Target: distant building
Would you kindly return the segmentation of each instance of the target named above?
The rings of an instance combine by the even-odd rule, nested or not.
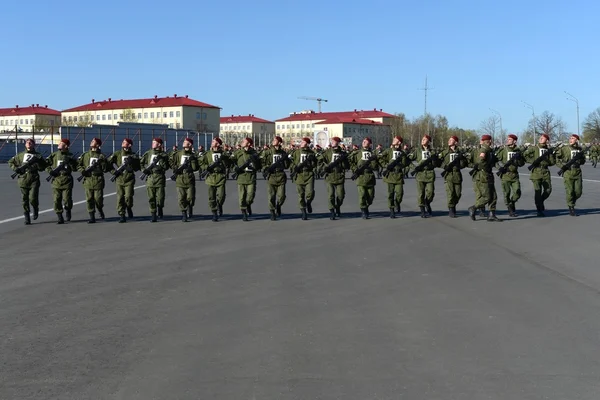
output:
[[[271,143],[275,135],[275,123],[255,116],[252,114],[245,116],[240,115],[236,116],[220,117],[220,131],[219,135],[225,143],[232,145],[239,144],[244,137],[251,137],[255,143],[255,146],[260,146]]]
[[[60,125],[61,118],[61,114],[58,110],[50,109],[47,105],[41,106],[38,104],[32,104],[31,106],[21,107],[17,105],[13,108],[0,108],[0,132],[7,132],[35,132],[48,132]]]
[[[120,122],[149,123],[156,124],[165,124],[172,129],[183,129],[204,132],[218,132],[219,126],[220,108],[206,103],[191,99],[187,95],[182,97],[175,95],[171,97],[160,97],[156,96],[152,98],[127,100],[114,100],[110,98],[103,101],[95,101],[93,98],[91,103],[72,108],[62,111],[62,125],[69,126],[88,126],[92,124],[116,125]]]

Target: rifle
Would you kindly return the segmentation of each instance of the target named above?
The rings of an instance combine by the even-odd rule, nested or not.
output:
[[[293,170],[290,175],[290,178],[294,181],[297,175],[308,163],[316,158],[314,154],[309,154],[305,159],[305,160],[296,166]]]
[[[18,175],[20,175],[24,174],[27,170],[41,159],[43,158],[43,155],[39,153],[36,153],[25,163],[19,167],[15,169],[15,172],[11,175],[11,179],[15,179]]]
[[[66,169],[68,165],[68,161],[72,159],[76,159],[77,157],[75,156],[71,156],[73,157],[68,157],[64,159],[62,163],[60,164],[50,172],[48,177],[46,179],[47,182],[53,182],[55,178],[59,175],[60,172]]]
[[[502,176],[508,172],[509,167],[514,165],[517,160],[521,158],[521,154],[520,152],[516,152],[515,156],[509,160],[501,167],[499,169],[496,175],[501,178]]]
[[[122,165],[115,171],[113,175],[110,179],[111,182],[114,182],[125,170],[129,165],[130,163],[130,157],[126,157]]]
[[[469,174],[472,178],[476,172],[480,170],[479,167],[480,164],[474,164],[474,166],[470,172],[469,170]]]
[[[186,158],[186,159],[178,168],[173,171],[174,172],[172,176],[169,178],[173,181],[175,181],[178,175],[181,175],[190,165],[191,156],[190,156]]]
[[[351,177],[352,180],[355,180],[360,176],[366,171],[366,169],[370,168],[370,163],[377,158],[377,156],[373,151],[370,156],[361,166],[356,169]]]
[[[147,176],[151,174],[156,166],[157,166],[159,161],[160,161],[160,155],[156,155],[150,165],[142,171],[142,175],[140,176],[140,180],[143,181],[147,178]]]
[[[96,168],[97,162],[98,161],[94,160],[89,167],[85,169],[82,173],[77,179],[78,182],[80,182],[84,179],[85,175],[86,175],[90,173]]]
[[[550,148],[531,163],[531,165],[527,167],[529,171],[531,171],[535,168],[539,166],[541,162],[548,158],[549,158],[549,156],[554,154],[562,145],[557,145],[556,147]]]
[[[214,169],[219,166],[222,162],[221,158],[220,156],[217,160],[207,167],[208,168],[199,175],[200,180],[206,178],[207,175],[214,172]]]
[[[339,165],[348,158],[348,153],[344,151],[343,151],[339,153],[339,157],[327,165],[324,169],[325,173],[325,177],[330,173]]]
[[[263,176],[265,180],[268,180],[271,174],[273,174],[278,166],[283,165],[283,163],[289,159],[289,156],[286,151],[282,153],[277,153],[282,155],[281,156],[277,161],[273,163],[263,172]]]
[[[402,160],[402,159],[401,155],[397,155],[399,156],[389,164],[383,172],[383,176],[387,178],[387,177],[389,174],[391,172],[399,165]]]
[[[250,155],[249,159],[241,166],[237,167],[235,167],[235,171],[233,175],[232,174],[232,179],[236,180],[238,176],[257,159],[259,153],[255,153]]]
[[[558,174],[559,176],[563,176],[564,172],[565,172],[573,166],[581,159],[585,159],[585,155],[583,151],[579,151],[575,156],[570,159],[567,163],[563,165],[563,167],[559,169]]]
[[[431,156],[427,159],[416,166],[413,171],[410,172],[411,176],[415,176],[417,172],[422,172],[425,168],[427,165],[432,164],[434,160],[438,160],[436,159],[438,158],[436,154],[431,154]]]
[[[462,153],[461,152],[457,152],[455,157],[453,161],[448,164],[444,169],[444,171],[442,171],[441,176],[443,178],[449,173],[453,170],[454,167],[458,166],[460,162],[464,157]]]

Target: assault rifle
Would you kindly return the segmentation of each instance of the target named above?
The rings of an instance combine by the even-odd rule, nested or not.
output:
[[[169,178],[173,181],[175,181],[178,175],[180,175],[186,170],[187,170],[190,165],[191,161],[191,156],[190,156],[186,158],[186,159],[180,166],[173,171],[173,175]]]
[[[436,154],[431,154],[431,156],[427,159],[416,166],[413,171],[410,172],[411,176],[415,176],[418,172],[422,172],[425,168],[426,167],[431,164],[435,161],[437,161],[438,157]]]
[[[566,163],[564,164],[562,168],[559,169],[558,174],[559,176],[563,176],[564,172],[565,172],[577,163],[582,159],[585,159],[585,153],[582,151],[580,151]]]
[[[96,160],[93,160],[89,167],[85,169],[82,173],[77,179],[78,182],[81,182],[84,178],[85,176],[89,174],[96,168],[97,162]]]
[[[242,165],[238,167],[235,167],[235,171],[233,175],[232,174],[232,179],[237,179],[237,178],[240,174],[244,172],[244,170],[250,166],[253,162],[257,161],[258,155],[258,153],[252,153],[254,154],[250,154],[250,156],[246,162]]]
[[[151,174],[156,166],[157,166],[161,158],[160,155],[156,155],[150,165],[142,171],[142,175],[140,176],[140,180],[142,181],[146,180],[147,176]]]
[[[480,164],[474,164],[474,166],[470,172],[469,170],[469,174],[472,178],[475,174],[475,173],[479,171],[480,169]]]
[[[449,173],[453,170],[454,167],[458,166],[460,162],[464,157],[462,153],[461,152],[457,152],[455,157],[453,161],[446,165],[440,176],[443,178]]]
[[[539,167],[540,163],[545,160],[546,160],[558,150],[562,145],[563,144],[561,144],[551,148],[550,148],[532,162],[530,166],[527,167],[529,171],[531,171],[535,168]]]
[[[516,152],[515,156],[506,162],[503,166],[499,168],[498,172],[495,174],[499,177],[501,177],[508,172],[508,168],[511,166],[514,166],[517,161],[521,158],[521,154],[520,152]]]
[[[339,157],[327,165],[324,169],[325,173],[325,177],[330,173],[344,161],[348,158],[348,153],[343,151],[339,153]]]
[[[377,158],[377,155],[373,152],[370,156],[361,166],[356,169],[351,177],[352,180],[356,180],[359,176],[363,175],[363,174],[366,170],[370,168],[370,163]]]
[[[199,176],[200,180],[206,178],[207,175],[214,172],[214,169],[219,166],[222,162],[222,157],[219,157],[216,161],[209,165],[206,170],[202,172]]]
[[[278,160],[273,163],[263,172],[263,176],[265,180],[268,180],[271,174],[273,174],[279,166],[283,166],[283,163],[289,159],[289,155],[285,151],[283,154],[279,153],[277,154],[281,154],[281,156]]]
[[[387,178],[387,177],[389,174],[391,172],[399,165],[402,160],[402,156],[400,154],[398,157],[389,164],[383,172],[383,176]]]
[[[114,182],[128,167],[130,163],[130,157],[126,157],[122,165],[115,171],[113,175],[110,179],[111,182]]]
[[[43,158],[43,154],[35,153],[29,160],[19,167],[15,169],[15,172],[11,175],[11,179],[15,179],[18,175],[22,175],[23,174],[27,171],[36,163]]]
[[[292,171],[290,175],[291,179],[294,180],[299,172],[301,172],[306,165],[311,161],[316,159],[315,155],[313,154],[309,154],[304,161],[297,165]]]
[[[64,170],[68,167],[68,164],[71,159],[76,159],[77,157],[75,156],[71,156],[73,157],[68,157],[63,160],[61,164],[60,164],[55,168],[51,171],[50,170],[49,175],[46,179],[47,182],[53,182],[56,177]]]

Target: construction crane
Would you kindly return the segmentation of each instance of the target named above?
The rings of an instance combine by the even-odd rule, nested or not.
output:
[[[328,102],[328,100],[320,98],[312,97],[302,96],[297,98],[301,99],[317,101],[318,103],[318,108],[319,114],[321,111],[321,102]]]

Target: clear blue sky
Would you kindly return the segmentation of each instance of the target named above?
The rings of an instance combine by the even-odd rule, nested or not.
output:
[[[192,1],[156,2],[150,1],[50,2],[35,0],[29,3],[7,2],[3,6],[2,31],[4,55],[1,70],[0,107],[41,103],[60,110],[105,98],[139,98],[179,94],[222,107],[222,115],[252,114],[273,120],[305,108],[317,109],[317,103],[298,99],[298,95],[328,98],[324,111],[382,108],[388,112],[404,112],[410,119],[424,113],[424,76],[429,75],[428,112],[446,115],[451,126],[479,129],[481,121],[491,116],[490,107],[501,112],[504,128],[517,133],[524,129],[532,113],[520,100],[533,104],[537,115],[546,109],[564,118],[569,131],[577,131],[575,103],[566,100],[565,90],[579,98],[581,120],[600,105],[600,58],[598,50],[600,3],[595,1],[463,1],[459,0],[414,2],[373,0],[369,2],[347,1]]]

